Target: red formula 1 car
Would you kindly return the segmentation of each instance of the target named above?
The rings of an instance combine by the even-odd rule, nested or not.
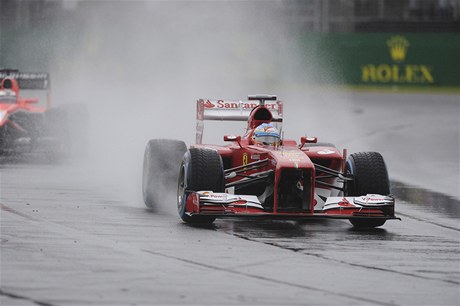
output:
[[[157,201],[161,201],[165,186],[174,179],[178,179],[177,200],[179,214],[182,220],[189,223],[212,223],[216,218],[239,217],[282,219],[292,220],[326,218],[348,219],[356,227],[378,227],[390,219],[398,219],[394,212],[395,199],[390,195],[389,182],[386,166],[381,155],[375,152],[354,153],[347,158],[346,149],[341,152],[332,144],[318,142],[316,138],[301,137],[300,142],[282,137],[280,131],[282,126],[283,104],[271,95],[249,96],[249,101],[197,100],[197,133],[196,144],[187,149],[183,141],[160,139],[149,140],[144,156],[143,187],[144,203],[153,209]],[[239,136],[224,136],[224,141],[229,142],[226,146],[201,144],[205,120],[247,120],[246,134]]]
[[[32,153],[44,153],[49,157],[55,158],[67,156],[77,141],[86,137],[79,126],[84,126],[88,123],[86,110],[80,106],[69,105],[51,108],[50,93],[50,79],[48,73],[25,73],[12,69],[0,69],[0,156],[14,156]],[[24,98],[19,94],[27,91],[41,98]],[[71,133],[78,128],[78,133]],[[82,145],[83,141],[78,144]]]

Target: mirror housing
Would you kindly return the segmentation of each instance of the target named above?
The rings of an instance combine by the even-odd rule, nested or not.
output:
[[[303,136],[302,138],[301,136],[301,141],[302,145],[306,143],[317,143],[317,137],[309,137]]]
[[[240,147],[241,149],[242,147],[242,146],[240,142],[241,142],[241,136],[229,135],[225,135],[224,137],[224,141],[236,141]]]
[[[235,141],[240,142],[241,140],[241,136],[229,135],[225,135],[224,137],[224,141],[228,142],[229,141]]]
[[[307,143],[317,143],[317,137],[310,137],[302,136],[301,139],[301,143],[299,147],[300,148],[301,148]]]

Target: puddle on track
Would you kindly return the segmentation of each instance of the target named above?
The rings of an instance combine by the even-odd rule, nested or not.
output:
[[[452,197],[439,193],[427,190],[414,186],[407,185],[400,182],[391,182],[391,190],[398,201],[405,201],[404,205],[409,205],[413,210],[436,215],[438,217],[450,219],[460,219],[460,201]]]

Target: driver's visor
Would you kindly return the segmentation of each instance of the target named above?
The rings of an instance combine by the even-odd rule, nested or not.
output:
[[[274,145],[278,143],[279,143],[279,137],[274,136],[270,136],[266,135],[267,136],[257,136],[256,135],[255,140],[257,143],[261,143],[267,145]]]

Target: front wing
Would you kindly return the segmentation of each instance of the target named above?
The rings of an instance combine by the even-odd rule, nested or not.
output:
[[[282,219],[290,220],[331,218],[338,219],[382,219],[386,220],[391,219],[400,219],[394,215],[395,198],[388,196],[369,194],[364,196],[354,197],[328,197],[322,209],[314,211],[282,212],[270,211],[266,211],[256,196],[246,195],[237,195],[225,193],[215,193],[210,191],[189,192],[186,203],[186,214],[191,216],[200,215],[214,216],[220,218],[228,217],[255,218]]]

